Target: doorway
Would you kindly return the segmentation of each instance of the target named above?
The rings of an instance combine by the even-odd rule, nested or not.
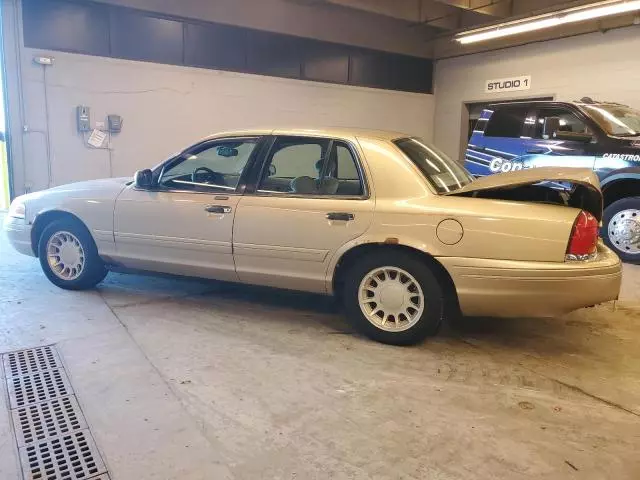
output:
[[[7,145],[6,122],[6,113],[4,67],[3,49],[0,49],[0,136],[0,211],[8,209],[11,197],[10,184],[9,162]],[[3,11],[0,6],[0,21],[1,23]]]

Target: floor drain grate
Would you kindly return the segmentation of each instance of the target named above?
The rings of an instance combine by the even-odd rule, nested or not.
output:
[[[49,400],[56,397],[66,396],[73,393],[65,373],[62,369],[57,369],[53,370],[38,372],[24,376],[11,378],[7,380],[11,407],[13,409],[25,406],[32,403],[41,402]]]
[[[56,480],[88,479],[106,473],[106,468],[99,454],[91,436],[88,430],[84,430],[42,441],[20,449],[21,460],[23,467],[23,471],[29,479]]]
[[[76,400],[73,396],[54,399],[48,402],[30,405],[12,410],[12,415],[19,448],[50,437],[67,434],[88,428]]]
[[[62,367],[60,362],[58,356],[52,346],[45,346],[32,349],[8,353],[4,355],[4,360],[5,370],[8,377],[13,377],[31,374],[40,371],[58,369]]]
[[[14,432],[22,467],[23,478],[27,480],[109,480],[108,472],[94,441],[55,346],[46,346],[3,354],[2,364],[4,368]]]

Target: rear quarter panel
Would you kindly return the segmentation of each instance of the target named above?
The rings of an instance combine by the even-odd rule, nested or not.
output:
[[[371,140],[360,140],[365,155],[369,173],[375,188],[375,212],[371,226],[363,235],[345,245],[335,253],[328,272],[330,276],[342,255],[355,246],[372,243],[396,243],[417,249],[436,257],[456,257],[509,260],[555,262],[563,262],[572,227],[579,210],[569,207],[512,201],[436,195],[411,162],[407,161],[395,147],[387,142]],[[445,220],[453,220],[461,225],[462,237],[456,243],[451,244],[445,224]]]
[[[371,231],[384,238],[398,238],[399,242],[414,246],[435,256],[442,256],[529,261],[563,262],[572,227],[579,210],[560,206],[475,198],[430,196],[419,199],[409,200],[400,205],[392,201],[377,201],[374,222]],[[445,243],[447,234],[446,227],[442,222],[450,219],[460,223],[463,237],[456,243],[451,245]]]

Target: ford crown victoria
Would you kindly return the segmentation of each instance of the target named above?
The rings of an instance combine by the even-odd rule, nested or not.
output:
[[[88,289],[102,281],[110,269],[159,272],[336,295],[343,301],[348,318],[358,330],[378,341],[394,344],[412,344],[436,333],[444,319],[453,314],[503,316],[553,316],[618,298],[622,268],[618,257],[597,238],[602,215],[602,197],[596,175],[589,169],[543,168],[506,173],[474,180],[462,167],[422,139],[399,133],[348,129],[230,131],[203,140],[151,170],[141,170],[132,178],[98,180],[66,185],[15,198],[4,224],[12,245],[22,253],[38,257],[46,277],[64,289]],[[546,186],[549,181],[572,185],[561,191]]]

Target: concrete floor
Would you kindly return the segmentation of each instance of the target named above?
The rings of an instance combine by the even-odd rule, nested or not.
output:
[[[0,242],[0,352],[56,342],[98,445],[114,479],[455,479],[524,478],[640,479],[640,267],[626,267],[622,300],[617,304],[583,310],[561,318],[504,320],[468,318],[419,347],[401,348],[379,345],[351,333],[331,300],[321,297],[209,282],[110,275],[97,291],[73,293],[57,289],[41,274],[37,260],[13,253],[3,236]],[[0,479],[19,478],[18,464],[7,413],[0,413]]]

